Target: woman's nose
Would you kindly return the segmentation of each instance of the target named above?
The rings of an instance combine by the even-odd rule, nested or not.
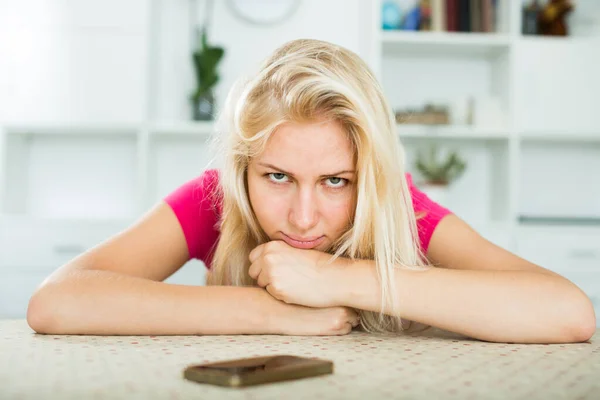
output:
[[[296,194],[290,212],[290,222],[301,232],[306,232],[313,228],[318,223],[318,211],[316,195],[314,192],[313,188],[300,188]]]

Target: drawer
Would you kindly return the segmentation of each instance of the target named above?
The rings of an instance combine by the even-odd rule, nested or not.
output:
[[[560,271],[560,275],[563,276],[575,284],[579,287],[591,297],[600,294],[600,271],[571,270]]]
[[[130,222],[126,221],[60,220],[27,218],[1,217],[0,222],[0,270],[39,271],[46,271],[55,269],[127,227]]]
[[[600,228],[552,228],[519,228],[517,235],[517,248],[516,253],[520,256],[541,266],[562,274],[568,271],[586,271],[595,272],[600,275]]]

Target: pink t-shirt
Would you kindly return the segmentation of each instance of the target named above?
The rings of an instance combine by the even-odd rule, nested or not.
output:
[[[220,233],[216,226],[222,211],[221,204],[215,204],[213,199],[208,196],[219,182],[218,169],[208,169],[200,176],[190,180],[165,197],[165,201],[173,210],[182,228],[187,244],[190,258],[198,259],[204,262],[209,269]],[[426,253],[434,230],[443,217],[451,213],[448,209],[434,202],[414,186],[411,175],[406,174],[410,190],[413,206],[415,212],[425,212],[425,216],[417,221],[421,249]]]

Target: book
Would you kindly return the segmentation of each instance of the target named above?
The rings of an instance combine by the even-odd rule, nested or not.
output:
[[[470,0],[470,8],[469,6],[470,16],[471,32],[482,32],[481,25],[481,0]]]
[[[458,13],[458,0],[446,0],[446,30],[450,32],[454,32],[458,31],[458,19],[457,21]]]
[[[481,9],[481,32],[494,32],[493,25],[493,9],[492,0],[482,0]]]
[[[471,32],[471,17],[470,6],[471,0],[458,0],[458,9],[457,16],[458,26],[457,30],[460,32]]]
[[[446,0],[431,0],[431,31],[446,31],[446,23],[447,19],[446,12]]]

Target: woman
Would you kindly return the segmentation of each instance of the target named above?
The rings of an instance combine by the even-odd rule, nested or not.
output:
[[[404,151],[397,139],[394,119],[378,83],[362,59],[345,48],[317,40],[294,40],[276,49],[252,78],[233,87],[218,124],[217,143],[223,167],[207,170],[169,195],[136,224],[62,266],[43,283],[30,300],[27,317],[31,328],[43,334],[261,334],[320,335],[345,334],[358,325],[371,332],[403,332],[412,325],[433,326],[488,341],[532,343],[557,343],[589,340],[596,328],[592,303],[578,287],[559,275],[520,258],[487,241],[456,216],[418,191],[404,170]],[[209,268],[206,287],[167,284],[162,281],[192,258],[202,259]]]

